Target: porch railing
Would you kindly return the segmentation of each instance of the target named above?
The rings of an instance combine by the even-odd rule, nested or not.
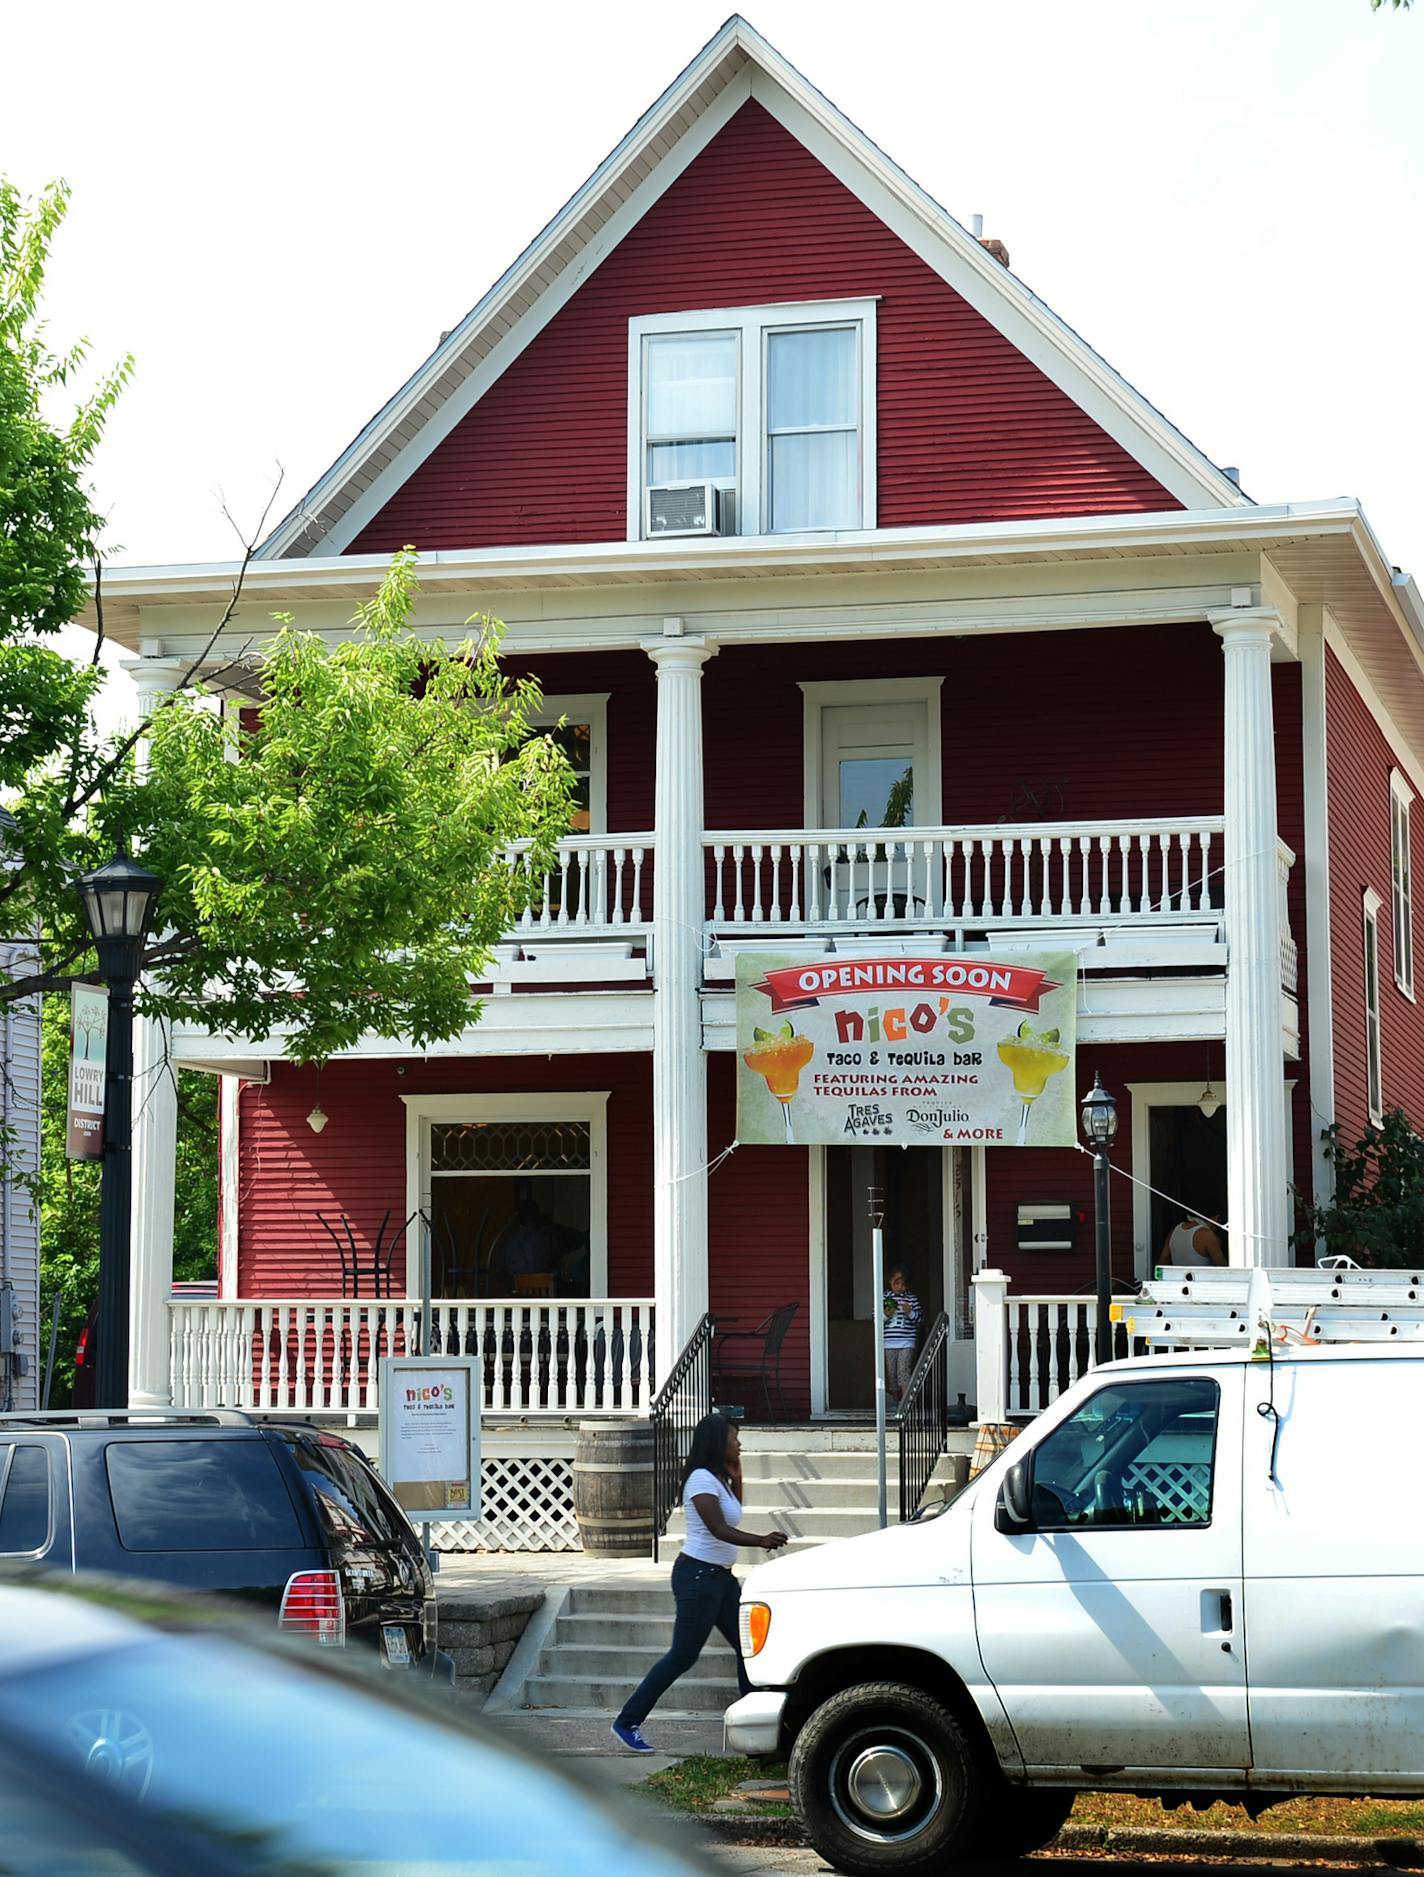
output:
[[[931,1326],[896,1417],[899,1452],[899,1516],[902,1523],[913,1517],[945,1448],[948,1428],[950,1321],[942,1310]]]
[[[652,1555],[658,1560],[661,1538],[679,1502],[681,1477],[695,1427],[711,1408],[711,1351],[715,1325],[711,1313],[704,1313],[651,1405],[654,1454],[654,1514]]]
[[[1219,912],[1222,904],[1222,820],[1221,816],[1088,822],[878,829],[706,833],[709,924],[719,931],[795,928],[803,930],[1054,922],[1167,921]]]
[[[1097,1300],[1093,1294],[1012,1294],[1006,1274],[987,1268],[974,1277],[977,1408],[980,1423],[993,1423],[1037,1415],[1093,1366]],[[1124,1325],[1114,1325],[1114,1358],[1135,1353]]]
[[[531,877],[529,905],[509,936],[521,938],[536,934],[618,933],[647,925],[651,918],[652,870],[655,837],[649,833],[568,836],[558,843],[555,865],[540,879]],[[528,843],[519,842],[505,849],[505,862],[526,876],[532,874]]]
[[[565,1415],[599,1413],[646,1414],[655,1383],[653,1300],[618,1298],[500,1302],[433,1299],[428,1347],[423,1345],[420,1303],[414,1298],[375,1300],[294,1299],[176,1301],[171,1304],[171,1390],[175,1409],[235,1407],[258,1413],[375,1412],[379,1405],[378,1364],[384,1356],[423,1353],[462,1354],[483,1357],[483,1407],[493,1413]]]

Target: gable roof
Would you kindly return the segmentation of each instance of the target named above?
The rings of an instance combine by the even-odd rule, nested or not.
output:
[[[740,16],[730,18],[552,221],[369,423],[257,550],[259,559],[298,558],[342,551],[749,97],[754,97],[978,311],[1188,508],[1234,507],[1247,502],[1235,484],[811,85]]]

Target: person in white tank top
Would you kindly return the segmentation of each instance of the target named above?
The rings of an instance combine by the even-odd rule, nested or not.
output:
[[[1159,1260],[1163,1264],[1184,1267],[1224,1266],[1227,1262],[1225,1250],[1215,1222],[1195,1215],[1189,1215],[1176,1224],[1166,1239]]]

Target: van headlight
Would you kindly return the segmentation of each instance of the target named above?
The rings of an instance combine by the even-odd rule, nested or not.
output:
[[[743,1659],[751,1659],[758,1655],[766,1644],[771,1620],[771,1611],[767,1604],[760,1602],[751,1602],[741,1604],[739,1614],[739,1634]]]

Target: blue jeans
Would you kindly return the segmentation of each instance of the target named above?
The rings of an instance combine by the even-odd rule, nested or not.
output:
[[[714,1628],[719,1630],[735,1651],[739,1690],[743,1695],[751,1689],[742,1660],[738,1630],[739,1583],[729,1568],[678,1555],[670,1576],[676,1611],[671,1649],[650,1669],[617,1718],[620,1726],[639,1727],[670,1685],[694,1665]]]

